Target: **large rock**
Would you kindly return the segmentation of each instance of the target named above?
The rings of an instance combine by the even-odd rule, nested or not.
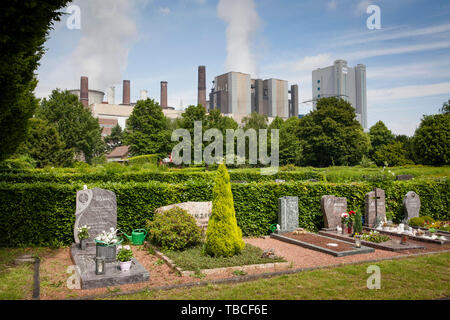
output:
[[[110,227],[111,228],[117,229],[117,206],[115,193],[109,190],[96,188],[92,189],[87,189],[77,192],[76,201],[76,211],[75,216],[76,216],[74,228],[74,238],[76,243],[79,243],[78,232],[78,228],[85,225],[90,227],[89,234],[88,243],[92,243],[97,236],[104,231],[109,232]]]
[[[167,206],[161,207],[155,210],[155,213],[161,213],[167,211],[176,207],[178,207],[185,210],[195,218],[199,227],[206,230],[208,223],[212,213],[212,202],[186,202],[184,203],[173,204]]]

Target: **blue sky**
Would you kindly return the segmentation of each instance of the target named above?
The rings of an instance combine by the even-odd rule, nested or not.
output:
[[[230,71],[251,72],[253,77],[284,79],[300,85],[300,101],[311,100],[311,71],[317,68],[329,66],[337,59],[345,59],[351,67],[359,63],[365,64],[367,69],[368,113],[369,127],[381,119],[396,134],[413,135],[422,115],[437,113],[443,102],[450,99],[450,2],[434,0],[359,1],[349,0],[302,1],[298,0],[220,0],[172,0],[79,0],[73,2],[81,8],[81,29],[71,30],[66,26],[68,16],[55,25],[46,44],[48,50],[38,71],[39,84],[35,94],[45,98],[53,88],[78,88],[80,75],[89,75],[90,88],[106,91],[109,86],[116,85],[116,101],[121,101],[122,79],[130,79],[132,101],[138,100],[140,89],[148,90],[149,96],[159,101],[159,82],[169,81],[169,104],[179,110],[197,102],[197,65],[206,65],[208,92],[214,76]],[[381,8],[381,30],[368,30],[366,9],[371,3]],[[311,111],[311,103],[300,104],[300,114]]]

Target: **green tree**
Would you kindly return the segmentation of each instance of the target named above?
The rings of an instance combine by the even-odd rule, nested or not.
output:
[[[302,165],[308,165],[322,167],[333,165],[355,165],[359,163],[368,150],[369,146],[369,139],[364,133],[360,124],[356,119],[355,109],[349,103],[342,99],[333,97],[329,98],[323,98],[318,100],[316,110],[311,112],[300,120],[299,129],[299,137],[302,142],[303,148],[302,153]]]
[[[132,113],[127,121],[126,129],[124,135],[124,144],[130,146],[130,152],[133,156],[137,156],[151,154],[162,154],[167,155],[172,150],[171,133],[168,128],[169,122],[165,116],[159,104],[152,99],[148,99],[146,100],[139,100],[135,106]]]
[[[61,139],[55,127],[44,120],[38,119],[30,119],[30,125],[28,131],[28,137],[19,147],[16,153],[20,155],[29,155],[36,162],[36,166],[42,168],[46,166],[68,166],[72,164],[74,156],[74,149],[66,149],[64,143]]]
[[[105,144],[101,136],[101,130],[98,119],[94,118],[89,110],[82,105],[77,96],[67,91],[62,91],[57,89],[53,91],[48,100],[45,97],[36,111],[36,117],[47,121],[51,124],[55,126],[62,140],[65,144],[67,149],[74,149],[77,155],[83,154],[86,162],[91,163],[92,159],[103,154],[105,150]]]
[[[405,165],[414,164],[414,162],[408,158],[408,151],[400,141],[394,141],[386,145],[380,147],[375,153],[373,157],[374,161],[378,166],[382,166],[386,164],[386,163],[390,166],[401,166]]]
[[[112,128],[111,133],[110,135],[104,138],[104,140],[106,144],[106,148],[108,153],[115,149],[117,147],[122,146],[123,135],[123,131],[118,123],[116,126]]]
[[[206,233],[205,252],[210,255],[215,257],[219,257],[223,256],[228,257],[240,253],[245,246],[242,236],[242,230],[238,227],[235,213],[234,204],[229,175],[225,164],[220,164],[217,171],[213,191],[212,210],[212,214],[209,220]]]
[[[395,137],[394,135],[386,126],[382,121],[379,121],[369,129],[369,134],[371,145],[369,153],[370,157],[374,160],[374,156],[377,151],[382,147],[389,144],[394,141]]]
[[[0,87],[2,91],[0,98],[0,147],[2,151],[0,155],[0,160],[8,158],[26,138],[29,121],[38,106],[38,101],[34,96],[33,92],[37,84],[35,72],[44,53],[44,43],[49,31],[53,26],[54,21],[59,21],[62,12],[57,10],[68,4],[69,0],[9,0],[5,2],[0,11],[0,41],[1,45],[0,56]]]
[[[440,111],[442,114],[446,114],[450,113],[450,100],[447,100],[449,101],[443,103],[443,107],[440,110]]]
[[[419,128],[416,129],[412,144],[414,156],[417,163],[428,165],[446,165],[450,164],[450,136],[449,132],[450,124],[450,113],[443,113],[445,114],[427,115],[423,116]]]
[[[284,122],[280,129],[279,136],[279,155],[280,165],[294,164],[300,166],[302,161],[303,144],[299,137],[300,119],[297,117],[291,117]]]
[[[267,115],[260,114],[256,112],[254,112],[250,114],[252,115],[247,116],[242,119],[242,123],[244,130],[253,129],[257,131],[257,133],[259,129],[267,129],[268,127],[268,119]]]

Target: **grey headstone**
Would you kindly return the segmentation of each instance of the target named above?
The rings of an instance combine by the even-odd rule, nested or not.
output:
[[[280,226],[280,232],[290,232],[298,228],[298,220],[299,216],[298,205],[298,197],[291,197],[283,197],[278,199],[278,223]]]
[[[377,219],[377,217],[379,221],[384,221],[386,217],[385,191],[379,188],[375,188],[375,190],[370,192],[365,195],[365,225],[369,227],[375,227]]]
[[[407,223],[411,218],[415,217],[419,217],[421,204],[419,195],[414,192],[415,191],[411,191],[406,194],[404,198],[403,203],[405,214],[405,219]]]
[[[413,179],[415,177],[411,175],[397,175],[396,178],[396,180],[400,181],[404,181]]]
[[[75,243],[79,243],[78,233],[77,229],[85,225],[90,227],[89,234],[88,243],[92,243],[97,236],[104,231],[108,232],[110,228],[117,228],[117,206],[115,193],[111,191],[97,188],[92,189],[88,189],[77,192],[76,205],[76,212],[75,214],[76,218],[74,228],[74,235]]]
[[[336,229],[336,227],[341,225],[341,214],[347,211],[347,199],[344,197],[337,197],[333,195],[324,195],[321,199],[321,209],[324,217],[324,221],[325,229]]]
[[[161,213],[169,210],[175,208],[173,207],[178,207],[185,210],[196,219],[197,225],[204,230],[206,230],[208,225],[209,219],[212,213],[212,202],[186,202],[182,203],[174,204],[159,208],[154,211],[157,213]]]

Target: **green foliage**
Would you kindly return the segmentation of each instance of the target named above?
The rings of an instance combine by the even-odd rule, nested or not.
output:
[[[156,214],[153,221],[149,221],[147,225],[148,229],[148,237],[152,243],[160,247],[164,250],[184,250],[187,248],[197,245],[201,240],[202,233],[200,228],[196,224],[195,218],[186,211],[178,207],[176,207],[165,212]]]
[[[419,127],[415,132],[412,143],[415,158],[418,163],[430,165],[446,165],[450,164],[450,135],[449,131],[450,125],[450,113],[441,114],[424,116]]]
[[[65,144],[66,150],[74,149],[76,154],[83,154],[87,162],[90,163],[94,157],[102,155],[105,150],[105,145],[101,137],[101,130],[98,119],[94,118],[90,110],[84,107],[76,95],[72,94],[66,90],[64,92],[58,89],[53,91],[48,100],[44,98],[36,112],[36,117],[45,120],[56,127],[60,137]]]
[[[363,240],[376,243],[380,243],[388,241],[391,239],[389,236],[382,234],[381,234],[376,231],[372,231],[369,233],[363,234],[361,238]]]
[[[44,120],[38,119],[29,119],[30,125],[27,139],[23,142],[16,152],[17,154],[28,155],[34,159],[37,167],[42,168],[46,166],[65,166],[70,165],[73,161],[74,154],[73,149],[66,149],[64,142],[62,142],[58,133],[55,127]]]
[[[158,159],[162,156],[158,154],[153,154],[151,155],[144,155],[128,158],[128,162],[130,165],[134,165],[138,166],[146,164],[150,164],[156,166],[157,166],[158,162]]]
[[[424,225],[424,221],[423,217],[415,217],[410,219],[409,218],[408,224],[409,226],[416,227],[422,227]]]
[[[386,126],[382,121],[379,121],[369,129],[369,134],[371,145],[370,152],[370,156],[373,158],[375,154],[381,147],[385,146],[394,141],[394,135]]]
[[[123,132],[119,124],[118,124],[112,128],[111,133],[110,135],[104,138],[104,142],[106,143],[106,150],[108,153],[112,151],[116,148],[123,145],[122,144],[123,136]]]
[[[0,58],[0,86],[2,90],[0,97],[0,149],[0,161],[6,159],[14,153],[19,145],[26,139],[28,123],[38,105],[38,101],[34,96],[33,92],[37,84],[35,72],[45,51],[44,44],[49,31],[53,26],[54,21],[58,21],[63,13],[58,10],[64,7],[69,1],[65,0],[45,0],[39,1],[33,0],[27,1],[11,0],[0,9],[0,41],[1,45]]]
[[[354,232],[361,234],[363,229],[362,222],[362,215],[361,210],[358,209],[354,217],[353,226]]]
[[[168,154],[172,148],[171,137],[171,133],[168,128],[169,122],[158,103],[151,99],[139,100],[135,106],[132,113],[127,121],[127,124],[123,139],[123,143],[130,146],[130,152],[132,156],[136,156],[161,153]]]
[[[354,165],[359,163],[363,155],[367,153],[369,146],[369,139],[364,133],[362,127],[356,119],[355,109],[346,100],[334,98],[323,98],[318,100],[316,109],[301,119],[299,125],[299,137],[303,144],[303,149],[302,164],[321,167],[333,165]]]
[[[382,166],[387,163],[391,166],[400,166],[414,164],[410,159],[408,159],[409,154],[407,149],[405,149],[404,144],[398,141],[394,141],[390,143],[379,147],[373,156],[374,161],[378,166]]]
[[[36,167],[36,161],[28,155],[21,155],[16,158],[13,158],[5,160],[0,162],[0,169],[2,170],[6,170],[9,172],[12,170],[17,170],[32,169]]]
[[[213,191],[212,210],[212,214],[209,220],[207,229],[205,247],[205,252],[210,255],[216,257],[229,257],[240,253],[245,246],[242,236],[242,232],[237,223],[234,205],[233,196],[231,189],[230,178],[227,170],[225,164],[220,164],[218,170]]]
[[[131,261],[132,257],[133,259],[133,254],[132,250],[123,248],[122,248],[118,251],[117,256],[117,260],[121,262],[126,262]]]
[[[242,119],[242,123],[244,130],[253,129],[258,131],[260,129],[267,129],[268,127],[268,118],[266,115],[260,114],[256,112],[254,112],[250,114],[252,115],[247,116]]]

